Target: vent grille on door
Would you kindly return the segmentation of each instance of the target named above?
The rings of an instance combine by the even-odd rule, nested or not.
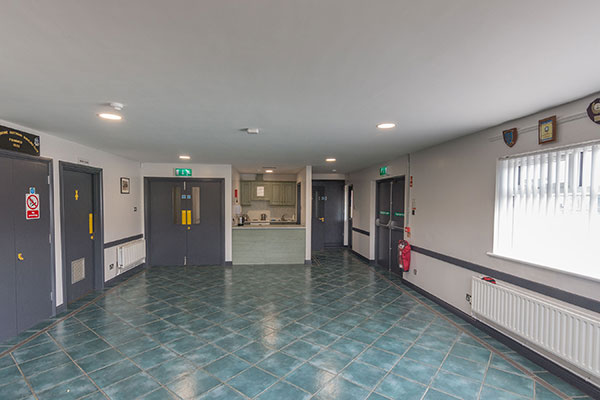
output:
[[[71,266],[71,284],[74,284],[84,279],[85,279],[85,258],[82,258],[72,261]]]

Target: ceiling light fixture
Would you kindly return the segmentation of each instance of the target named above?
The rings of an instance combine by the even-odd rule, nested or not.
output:
[[[395,123],[381,123],[376,125],[376,127],[380,129],[391,129],[397,126],[396,125]]]
[[[332,172],[337,172],[337,170],[336,169],[332,169]]]
[[[122,116],[116,113],[108,112],[105,112],[97,114],[100,118],[108,120],[117,121],[118,121],[122,120]],[[116,102],[111,102],[106,105],[112,108],[116,111],[120,111],[124,109],[124,104]]]
[[[264,171],[267,173],[271,173],[275,172],[271,169],[268,169]]]
[[[326,158],[326,160],[324,161],[329,162],[335,162],[336,160],[336,158],[329,157],[331,158]]]
[[[122,116],[112,113],[101,113],[97,114],[100,118],[108,120],[117,121],[122,120]]]
[[[188,155],[181,155],[180,154],[179,159],[184,160],[189,160],[192,158]]]

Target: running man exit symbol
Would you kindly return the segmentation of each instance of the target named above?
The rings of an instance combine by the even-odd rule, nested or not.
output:
[[[78,190],[75,190],[75,200],[77,201],[79,197],[78,192]]]

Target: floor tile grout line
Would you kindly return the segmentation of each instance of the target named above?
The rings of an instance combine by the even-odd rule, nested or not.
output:
[[[21,375],[32,394],[36,400],[40,400],[39,399],[31,384],[28,379],[23,372],[20,366],[12,354],[10,354],[10,356],[15,364]]]
[[[81,320],[75,316],[72,316],[74,319],[91,331],[100,339],[107,343],[111,349],[113,349],[123,356],[125,361],[126,360],[131,362],[140,369],[140,371],[144,372],[146,371],[136,363],[128,356],[121,352],[122,351],[116,347],[118,346],[113,345],[109,342],[93,328],[89,327],[86,322]],[[111,315],[115,317],[119,320],[118,322],[123,323],[129,327],[125,329],[130,329],[137,330],[137,327],[136,327],[127,321],[115,314],[101,306],[98,306],[106,313]],[[117,362],[107,365],[94,371],[95,372],[120,362],[121,361],[117,361]],[[131,377],[131,376],[123,379],[115,382],[110,385],[111,386],[124,380]],[[83,370],[78,364],[76,360],[72,360],[79,368]],[[122,344],[126,344],[132,342],[137,339],[132,339],[132,340]],[[150,350],[155,349],[153,348],[137,354],[136,356]],[[163,344],[157,341],[158,345],[154,348],[161,346]],[[149,336],[143,332],[139,332],[145,336]],[[115,287],[115,288],[121,284],[126,282],[125,280]],[[163,385],[155,381],[158,384],[162,387]],[[109,349],[105,349],[100,351],[101,352]],[[91,377],[89,378],[96,384]],[[129,303],[136,307],[133,303]],[[116,295],[121,298],[119,294]],[[65,348],[64,350],[66,353],[67,351]],[[91,356],[90,354],[85,357]],[[144,272],[143,270],[139,273]],[[100,326],[105,326],[104,324]],[[85,342],[84,344],[90,342]],[[68,353],[66,354],[70,357]],[[155,379],[152,377],[153,381]],[[51,336],[51,333],[48,334]],[[98,352],[93,354],[100,353]],[[121,299],[125,301],[125,299]]]
[[[112,349],[113,349],[123,356],[125,361],[126,360],[130,362],[140,369],[141,372],[145,373],[155,382],[162,388],[179,398],[181,397],[178,395],[160,382],[159,382],[151,375],[146,372],[147,370],[143,368],[138,364],[129,356],[123,353],[117,346],[113,345],[109,342],[101,335],[91,328],[84,322],[80,320],[75,317],[76,319],[90,330],[94,332],[97,336],[110,345]],[[144,332],[138,330],[137,327],[107,309],[101,306],[100,306],[106,313],[114,316],[130,327],[130,328],[139,332],[144,336],[148,336],[151,340],[155,340],[148,335]],[[160,347],[163,347],[163,343],[157,340],[157,346],[134,355],[137,356]],[[109,387],[125,380],[129,378],[134,375],[132,375],[125,378],[115,382],[107,386]],[[126,301],[134,307],[137,308],[139,307],[134,304],[129,302],[123,298],[117,293],[116,296],[120,298],[121,300]],[[122,361],[117,361],[116,363],[110,364],[99,369],[93,372],[99,371],[103,369]],[[120,344],[123,345],[132,342],[137,339],[132,339],[131,341]],[[179,356],[176,352],[172,352],[178,356]],[[155,365],[157,366],[162,364],[162,363]],[[152,393],[154,391],[147,393],[146,394]],[[164,330],[170,329],[169,327]],[[200,369],[199,367],[194,370]],[[160,317],[159,320],[163,320]],[[107,398],[111,398],[108,395]],[[91,377],[89,378],[93,381]],[[163,332],[161,331],[156,333]],[[164,361],[166,362],[170,360]],[[155,366],[151,367],[154,368]]]
[[[372,348],[392,354],[398,357],[398,354],[396,353],[389,352],[383,349],[381,349],[373,345],[375,343],[394,327],[399,323],[396,322],[382,333],[376,332],[380,335],[369,344],[368,344],[366,348],[357,355],[343,368],[336,375],[332,380],[338,377],[338,376],[343,379],[342,372],[351,364],[355,361],[358,361],[358,357],[364,353],[368,350]],[[399,358],[385,375],[374,385],[373,389],[369,390],[368,396],[372,395],[380,384],[386,378],[405,355],[413,346],[416,341],[420,337],[421,337],[427,328],[430,327],[434,320],[431,320],[411,345],[404,351],[402,355],[399,355]],[[385,304],[387,306],[391,305],[397,298],[392,301]],[[325,387],[324,385],[323,388],[319,389],[315,394],[315,396]],[[386,289],[383,289],[377,293],[380,293]],[[363,388],[365,387],[361,385],[356,385]],[[338,339],[332,344],[340,340]],[[403,319],[406,315],[402,317]],[[346,337],[345,335],[341,337]],[[382,309],[386,307],[382,307]],[[355,382],[352,383],[356,384]]]
[[[420,299],[419,298],[403,288],[380,272],[373,267],[359,260],[362,264],[364,266],[371,270],[397,288],[411,297],[438,316],[441,316],[445,320],[453,325],[453,326],[474,339],[488,349],[497,354],[510,363],[519,367],[518,369],[523,372],[535,382],[541,381],[534,373],[507,357],[492,346],[475,335],[463,328],[458,324]],[[569,397],[545,381],[541,380],[542,386],[547,387],[553,392],[566,399],[569,399]]]
[[[363,262],[364,265],[388,281],[399,289],[412,297],[433,312],[440,316],[460,330],[467,334],[493,352],[497,354],[506,361],[516,367],[527,375],[533,380],[538,382],[552,392],[564,399],[568,399],[571,398],[561,391],[539,377],[520,364],[506,356],[489,344],[456,323],[418,298],[378,271],[373,267]]]
[[[457,337],[453,340],[452,344],[446,353],[442,361],[437,369],[435,373],[431,378],[427,386],[427,389],[423,395],[422,398],[424,398],[429,390],[430,389],[438,390],[438,391],[446,393],[446,391],[435,388],[432,387],[433,382],[443,368],[442,368],[445,362],[448,358],[449,357],[451,352],[455,345],[459,342],[460,338],[460,334],[456,336]],[[482,386],[483,384],[483,379],[482,381]],[[448,393],[447,394],[451,395],[452,394]]]
[[[271,387],[278,383],[280,381],[284,379],[284,377],[279,378],[278,376],[275,375],[268,371],[263,369],[257,365],[258,363],[263,361],[264,359],[262,359],[258,362],[253,364],[249,367],[241,371],[237,374],[231,377],[225,381],[225,382],[218,377],[214,375],[208,371],[203,368],[205,367],[198,367],[194,370],[196,371],[201,369],[204,372],[218,380],[221,384],[231,388],[232,389],[239,393],[243,395],[244,397],[249,398],[249,397],[242,393],[238,390],[227,383],[228,382],[249,369],[253,367],[255,367],[260,370],[262,371],[278,378],[278,381],[274,382],[273,385],[269,386],[266,390]],[[208,345],[211,345],[216,347],[224,351],[226,355],[219,357],[211,362],[215,362],[226,357],[230,355],[240,359],[242,358],[238,356],[233,353],[234,352],[229,352],[228,350],[217,345],[213,342],[212,341],[208,341],[199,337],[197,337]],[[120,319],[125,323],[131,326],[133,328],[131,329],[139,330],[136,328],[139,328],[132,325],[125,320],[124,320],[116,314],[113,313],[105,309],[105,312],[109,313]],[[119,349],[111,345],[111,346],[115,348],[115,350],[124,355],[127,359],[133,363],[144,372],[146,371],[137,364],[127,356],[122,353]],[[185,328],[181,328],[173,324],[159,316],[157,316],[158,320],[162,320],[170,324],[179,329],[180,329],[191,332]],[[181,397],[175,393],[170,390],[166,385],[162,385],[160,382],[156,382],[160,385],[166,389],[171,393],[174,393],[177,397]],[[209,322],[213,322],[213,326],[217,326],[223,329],[230,331],[230,330],[217,323],[216,323],[212,321]],[[161,347],[165,345],[166,344],[171,343],[172,341],[167,343],[157,342],[159,343],[157,347]],[[298,367],[293,370],[288,372],[285,376],[289,375],[291,373],[296,369],[300,367],[300,366],[305,363],[303,361]],[[153,349],[149,349],[140,353],[139,353],[134,356],[137,356],[146,352],[153,350],[154,348]],[[174,352],[173,352],[177,357],[186,358],[182,355],[177,354],[179,353]],[[140,332],[145,336],[149,336],[150,339],[155,340],[150,336],[152,335],[148,335],[144,332]],[[95,331],[93,332],[97,335],[105,341],[107,341],[105,339],[96,332]],[[157,366],[153,366],[153,368],[162,364],[169,361],[170,360],[168,360],[164,362],[156,365]],[[132,304],[133,307],[139,308],[138,306],[132,303],[128,302],[128,303]],[[216,388],[211,388],[209,391],[205,392],[205,394],[217,388],[215,387]],[[122,299],[122,300],[127,301],[127,300],[122,298],[119,294],[116,295]],[[167,328],[157,333],[159,333],[171,328]],[[252,341],[257,341],[255,340],[244,336]],[[235,318],[235,317],[228,320],[222,322],[226,322]],[[275,352],[281,351],[280,350],[280,349],[276,349]],[[240,349],[245,346],[243,346],[238,349],[236,349],[236,351]],[[192,335],[196,336],[198,335],[196,335],[192,332]],[[190,375],[185,373],[182,377],[186,375]],[[87,327],[87,324],[86,326],[87,328],[92,330],[91,328]],[[146,311],[147,313],[151,313],[152,312]],[[79,321],[83,323],[83,322],[76,318]],[[116,382],[112,384],[115,384],[119,382]],[[300,389],[304,391],[302,388],[298,388]],[[152,322],[151,322],[147,324],[154,323]],[[177,340],[178,339],[174,339],[173,341]],[[153,380],[155,379],[152,376]],[[141,325],[139,326],[143,326],[145,325]],[[210,329],[210,326],[209,328],[206,329]],[[241,359],[244,361],[246,360]],[[217,387],[220,386],[219,384]],[[258,340],[257,343],[259,343]],[[124,380],[128,378],[123,379]],[[173,380],[174,381],[178,379]],[[294,307],[289,307],[292,308]],[[234,333],[236,332],[231,332]],[[171,351],[173,350],[168,350]]]
[[[43,333],[47,332],[52,328],[74,315],[82,311],[102,298],[120,286],[124,283],[132,279],[143,272],[144,272],[144,268],[121,282],[118,283],[114,286],[106,290],[95,298],[91,300],[87,303],[76,309],[64,316],[58,319],[52,323],[26,339],[16,344],[12,347],[0,353],[0,358],[4,357],[7,354],[11,353],[27,343],[42,335]]]
[[[284,325],[279,326],[272,332],[277,332],[292,324],[297,323],[310,328],[312,330],[300,336],[296,336],[296,334],[291,334],[294,338],[291,342],[279,348],[268,348],[275,353],[280,352],[287,354],[283,349],[291,344],[300,340],[305,340],[304,337],[312,332],[319,330],[325,325],[340,318],[341,315],[346,313],[353,314],[352,309],[369,301],[369,299],[358,296],[355,296],[358,291],[370,285],[361,284],[358,289],[350,284],[338,285],[332,285],[329,283],[320,281],[317,286],[328,285],[328,289],[319,293],[318,297],[324,300],[331,300],[326,304],[314,303],[303,298],[299,292],[301,303],[299,304],[286,306],[285,308],[279,309],[275,308],[273,315],[269,316],[268,315],[258,320],[248,319],[249,326],[264,320],[264,319],[276,317],[290,310],[301,307],[305,307],[309,305],[314,309],[310,312],[294,319],[293,317]],[[152,297],[155,301],[148,303],[136,303],[128,301],[130,298],[122,297],[118,292],[116,296],[131,305],[132,309],[141,309],[144,313],[155,317],[157,321],[160,320],[166,321],[171,327],[160,332],[173,328],[180,329],[186,332],[189,332],[196,337],[196,332],[186,328],[183,328],[176,323],[174,323],[166,319],[170,317],[184,312],[193,316],[193,309],[181,308],[181,305],[195,301],[202,303],[220,310],[213,313],[205,314],[194,319],[203,319],[207,315],[223,312],[230,312],[232,311],[227,311],[228,307],[223,307],[222,303],[219,303],[216,307],[214,304],[206,302],[206,295],[197,297],[193,296],[187,296],[180,291],[175,291],[171,291],[173,296],[165,298]],[[241,358],[234,353],[246,346],[252,342],[261,343],[260,339],[239,333],[245,328],[239,329],[223,325],[237,318],[244,318],[244,316],[252,313],[254,311],[251,310],[244,313],[233,311],[234,317],[218,322],[207,319],[205,320],[213,324],[205,329],[210,329],[210,327],[218,327],[226,330],[232,334],[245,336],[244,337],[250,341],[243,346],[230,351],[225,350],[225,355],[217,359],[212,361],[213,362],[229,355],[233,355],[237,358]],[[354,329],[360,325],[360,323],[354,324],[347,324],[339,320],[338,322],[349,326],[351,329],[342,334],[326,331],[339,337],[326,346],[317,345],[320,349],[318,353],[305,360],[303,359],[297,359],[300,363],[297,368],[293,369],[273,383],[274,384],[264,389],[263,393],[274,385],[283,380],[301,366],[308,362],[318,354],[324,350],[331,351],[336,353],[346,355],[343,353],[339,353],[330,347],[339,342],[342,339],[355,340],[345,335],[350,331]],[[325,308],[338,313],[334,317],[330,317],[331,313],[326,316],[327,321],[315,327],[301,323],[299,321],[312,315],[318,315],[317,311]],[[371,348],[375,348],[382,351],[388,352],[372,345],[391,329],[396,326],[401,326],[398,319],[383,333],[377,332],[378,336],[377,339],[366,345],[365,349],[353,358],[350,356],[350,362],[336,374],[333,375],[333,379],[341,375],[344,370],[359,357],[361,353]],[[139,327],[144,325],[133,326],[133,325],[118,314],[111,313],[108,309],[103,306],[98,306],[105,312],[114,315],[117,321],[131,327],[146,336],[155,341],[154,337],[138,330]],[[379,300],[374,304],[364,304],[370,307],[372,306],[377,308],[377,313],[382,312],[387,312],[383,309],[396,301],[399,296],[397,296],[394,300],[385,302]],[[174,307],[181,311],[177,313],[163,316],[156,314],[154,312],[168,308],[169,307]],[[169,349],[168,344],[179,339],[177,338],[167,342],[157,341],[158,345],[173,351],[177,358],[185,359],[184,355]],[[233,379],[240,374],[246,371],[250,368],[254,366],[260,370],[271,375],[271,373],[256,365],[268,357],[265,357],[242,371],[240,373],[229,378],[227,382]],[[144,308],[144,307],[157,302],[161,302],[165,303],[165,307],[151,311]],[[420,337],[424,334],[425,330],[435,323],[436,319],[434,318],[422,331],[404,353],[410,349]],[[333,307],[332,304],[337,303],[341,303],[345,299],[352,301],[350,307],[346,308]],[[73,319],[86,326],[86,328],[91,330],[103,340],[107,340],[102,336],[95,331],[95,328],[90,328],[84,321],[80,320],[77,316],[73,316]],[[197,337],[203,343],[202,347],[209,344],[223,350],[223,348],[213,342],[203,338]],[[244,303],[247,307],[253,308],[264,315],[266,315],[264,310],[257,310],[255,303],[251,300]],[[329,293],[335,294],[345,290],[349,291],[351,293],[338,297],[336,296],[330,297],[325,296]],[[380,287],[376,285],[372,287],[377,289],[377,292],[374,296],[386,291],[389,288]],[[183,298],[188,300],[181,303],[171,303],[169,299]],[[371,318],[362,314],[354,314],[363,318],[361,323]],[[438,318],[440,313],[442,317],[446,316],[435,309],[432,314]],[[424,305],[428,309],[432,309],[417,298],[415,303]],[[400,288],[402,292],[408,293],[411,298],[416,297]],[[294,299],[294,296],[286,296],[287,299]],[[203,367],[198,367],[194,370],[204,370]],[[329,276],[333,274],[333,272],[329,272],[324,276]],[[383,277],[382,280],[388,282],[389,279]],[[222,287],[222,285],[214,285],[210,287]],[[274,300],[268,300],[268,304],[272,304]],[[227,387],[232,387],[227,383],[222,384]],[[169,361],[168,360],[153,367],[160,365]],[[442,320],[447,322],[448,318],[441,319]],[[297,388],[304,392],[304,389],[299,387]],[[459,325],[459,332],[463,331]],[[295,387],[295,385],[286,381],[286,382]],[[82,311],[84,309],[76,310],[76,312]],[[404,318],[408,315],[404,314],[402,318]],[[286,283],[282,279],[281,283]],[[286,289],[283,285],[281,289]],[[447,358],[450,350],[446,354]],[[296,356],[290,355],[291,356],[296,359]],[[166,386],[158,383],[162,387]],[[216,387],[209,390],[213,391]],[[163,285],[164,287],[168,287],[168,285]],[[67,315],[65,319],[70,318]],[[375,332],[368,329],[367,330],[371,332]],[[363,266],[362,262],[359,266]],[[452,326],[456,326],[456,324],[452,324]],[[127,355],[126,359],[130,359]],[[459,339],[457,338],[454,343]],[[385,375],[388,376],[389,372]],[[246,398],[248,397],[242,394]],[[117,348],[116,350],[120,352]],[[205,395],[208,391],[204,393]]]
[[[484,388],[486,379],[490,368],[491,368],[491,363],[494,356],[494,352],[491,352],[488,361],[486,368],[480,387],[478,394],[478,399],[480,398]],[[535,380],[533,380],[534,384],[533,391],[534,397],[535,399]]]
[[[58,347],[62,350],[71,361],[84,375],[84,376],[88,378],[101,394],[102,394],[107,398],[109,398],[106,394],[100,387],[86,372],[83,368],[81,368],[62,345],[62,344],[58,342],[55,338],[50,335],[52,340],[53,340]],[[45,390],[49,390],[58,386],[63,383],[71,381],[75,379],[77,379],[77,377],[75,378],[61,382],[51,388]]]
[[[289,376],[296,370],[306,363],[308,363],[322,351],[326,349],[329,349],[331,345],[332,345],[346,336],[341,335],[333,334],[340,337],[337,339],[328,346],[321,346],[315,343],[314,344],[322,349],[316,354],[312,356],[306,360],[297,360],[302,362],[295,368],[291,370],[280,378],[275,382],[256,396],[258,396],[281,381],[285,380],[285,377]],[[263,369],[256,364],[260,363],[269,357],[264,357],[266,358],[260,360],[256,363],[252,364],[250,367],[231,377],[226,381],[228,382],[240,375],[244,372],[253,367],[255,367],[260,370],[273,375],[268,371]],[[307,314],[293,320],[287,324],[283,326],[283,328],[279,329],[275,329],[275,332],[282,329],[294,323],[299,323],[298,321],[314,313],[312,312]],[[301,339],[309,334],[308,333],[299,337],[295,337],[295,340],[279,349],[275,348],[274,352],[278,352],[282,351],[286,346],[295,342]],[[228,351],[225,349],[217,345],[213,341],[208,343],[223,350],[227,353],[226,354],[235,356],[237,358],[241,358],[233,353]],[[272,316],[268,316],[258,321],[270,318],[275,317],[275,316],[295,307],[296,306],[292,306],[276,313],[276,315]],[[310,327],[313,331],[319,330],[320,327],[325,325],[338,317],[334,317],[332,318],[328,318],[328,322],[316,328]],[[315,393],[314,395],[307,392],[302,388],[295,385],[289,381],[285,381],[286,383],[291,385],[313,396],[317,394]],[[215,323],[215,325],[220,327],[224,329],[230,330],[220,324],[229,320],[219,323]],[[253,338],[250,338],[246,336],[242,335],[247,338],[254,342],[261,343]],[[337,377],[339,373],[333,375],[334,376],[329,382]],[[332,349],[329,350],[340,354],[345,355]],[[212,362],[217,361],[225,357],[225,355]],[[395,322],[389,329],[388,330],[395,326]],[[326,307],[327,306],[320,306],[319,309]],[[347,310],[340,313],[342,314],[349,311]],[[236,351],[244,347],[243,346],[235,350]],[[392,303],[390,302],[385,304],[388,305]],[[378,338],[384,335],[383,334],[379,334],[380,336]],[[235,334],[240,334],[235,332],[231,332]],[[368,344],[366,351],[370,346]],[[239,317],[243,317],[244,313]],[[332,332],[325,331],[324,332],[330,333]],[[291,356],[296,359],[297,357]],[[365,320],[369,318],[365,317]],[[380,292],[384,290],[383,288]]]

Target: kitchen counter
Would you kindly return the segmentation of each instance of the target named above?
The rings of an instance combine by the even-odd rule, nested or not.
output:
[[[305,226],[294,224],[283,224],[255,225],[234,226],[232,234],[233,265],[264,264],[304,264],[305,256]]]
[[[300,229],[304,230],[306,226],[296,224],[276,223],[272,223],[269,225],[254,225],[246,224],[242,226],[234,226],[231,228],[235,230],[258,229]]]

